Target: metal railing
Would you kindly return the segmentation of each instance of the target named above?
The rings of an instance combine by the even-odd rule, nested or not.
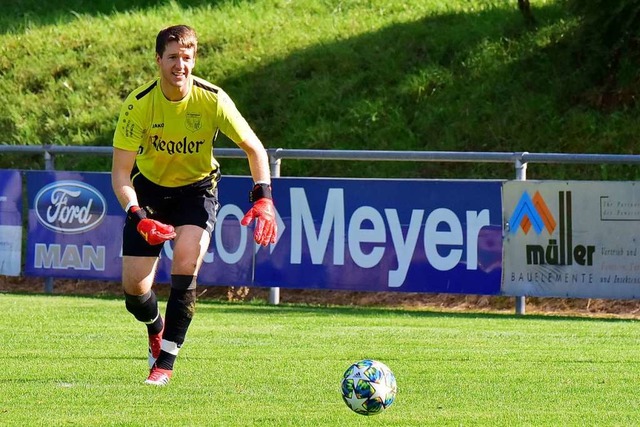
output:
[[[465,162],[526,164],[530,163],[575,164],[640,164],[640,155],[632,154],[591,154],[510,152],[468,152],[446,151],[394,151],[372,150],[333,150],[289,149],[277,148],[267,150],[273,164],[284,159],[300,159],[366,161],[403,161],[426,162]],[[83,146],[36,145],[10,145],[0,143],[0,153],[6,153],[43,154],[45,161],[45,169],[53,170],[53,163],[55,155],[62,154],[89,154],[111,156],[113,147]],[[245,158],[244,152],[238,148],[215,148],[215,156],[221,158]]]
[[[526,180],[527,164],[532,163],[559,164],[640,164],[640,155],[608,154],[539,153],[519,152],[476,152],[430,151],[326,150],[276,148],[267,150],[269,155],[271,173],[273,177],[279,177],[282,159],[311,160],[383,161],[444,162],[509,163],[514,165],[516,180]],[[0,144],[0,153],[43,153],[45,163],[45,170],[55,170],[55,154],[112,155],[112,147],[40,145],[12,145]],[[245,154],[240,148],[218,148],[213,152],[217,158],[244,158]],[[525,296],[515,296],[515,314],[525,314]],[[270,288],[269,303],[280,304],[280,288]],[[53,287],[52,279],[48,278],[45,284],[45,290],[52,291]]]

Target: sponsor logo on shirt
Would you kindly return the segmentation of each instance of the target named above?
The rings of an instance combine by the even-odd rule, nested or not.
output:
[[[201,140],[196,141],[188,140],[186,136],[180,140],[176,141],[170,140],[168,141],[161,139],[159,135],[151,135],[151,143],[157,152],[166,152],[170,155],[179,154],[194,154],[200,152],[200,148],[205,141]]]

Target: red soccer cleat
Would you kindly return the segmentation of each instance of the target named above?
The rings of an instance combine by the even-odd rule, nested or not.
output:
[[[172,374],[172,370],[168,370],[159,368],[155,366],[153,366],[150,373],[148,377],[145,381],[145,384],[160,386],[163,386],[168,384]]]

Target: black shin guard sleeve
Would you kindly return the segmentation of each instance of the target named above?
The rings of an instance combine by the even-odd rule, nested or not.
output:
[[[159,314],[157,301],[155,293],[151,290],[143,295],[138,296],[127,294],[125,291],[125,305],[127,310],[139,321],[148,324],[156,320]]]
[[[180,347],[184,342],[186,334],[194,314],[196,299],[196,289],[187,290],[172,288],[167,304],[165,319],[165,330],[163,334],[163,338],[176,343]]]
[[[197,280],[196,276],[190,275],[183,275],[171,274],[171,287],[173,291],[173,289],[184,290],[192,290],[196,289],[197,284]]]
[[[163,338],[169,341],[175,342],[180,347],[184,342],[186,334],[194,314],[196,299],[196,277],[184,275],[171,275],[171,290],[166,309],[165,322],[165,330],[163,334]]]

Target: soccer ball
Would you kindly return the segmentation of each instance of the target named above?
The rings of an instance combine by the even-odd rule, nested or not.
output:
[[[366,359],[351,365],[345,372],[342,379],[341,386],[342,397],[347,406],[356,413],[363,415],[375,415],[380,413],[387,408],[394,402],[397,391],[396,379],[392,371],[384,364],[378,361]]]

